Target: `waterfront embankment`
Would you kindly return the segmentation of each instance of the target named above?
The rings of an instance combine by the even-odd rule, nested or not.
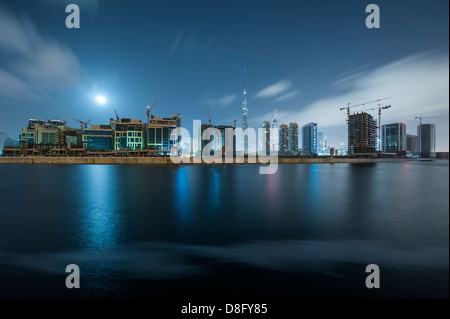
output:
[[[110,165],[135,165],[139,164],[146,165],[178,165],[173,163],[170,157],[0,157],[0,164],[53,164],[78,165],[87,164]],[[296,158],[292,157],[278,157],[278,164],[313,164],[356,163],[372,163],[381,162],[404,161],[409,161],[412,159],[398,158],[361,158],[339,157],[300,157]],[[243,163],[237,162],[235,157],[233,163],[224,163],[218,165],[247,164],[261,164],[257,157],[255,163],[248,163],[248,159],[246,157]],[[207,164],[204,162],[194,163],[192,157],[190,163],[182,163],[182,165],[197,164]]]

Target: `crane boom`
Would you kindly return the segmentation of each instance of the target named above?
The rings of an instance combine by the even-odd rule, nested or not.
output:
[[[207,104],[207,108],[209,119],[209,125],[211,125],[211,116],[209,106],[209,104]]]
[[[146,113],[148,121],[149,122],[150,117],[150,113],[154,107],[158,104],[158,101],[157,101],[151,106],[147,106],[147,110]]]

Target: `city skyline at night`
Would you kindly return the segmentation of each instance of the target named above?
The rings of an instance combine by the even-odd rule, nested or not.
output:
[[[139,3],[139,11],[120,8],[119,1],[78,1],[82,20],[80,29],[67,29],[64,24],[67,1],[39,0],[25,5],[20,1],[1,3],[0,33],[1,75],[0,103],[1,107],[0,129],[15,139],[24,116],[40,118],[64,117],[66,113],[76,118],[92,119],[92,124],[103,124],[104,118],[114,117],[114,110],[131,118],[144,119],[147,106],[158,100],[154,113],[164,117],[179,111],[187,124],[197,119],[207,122],[208,116],[205,105],[209,103],[214,124],[226,124],[242,119],[242,72],[245,67],[250,80],[246,82],[248,103],[252,106],[248,116],[248,126],[256,128],[271,117],[274,108],[278,109],[278,122],[283,123],[295,122],[301,124],[315,122],[327,135],[330,146],[347,142],[346,117],[338,111],[349,103],[355,104],[391,95],[393,108],[383,114],[382,123],[408,122],[408,134],[416,134],[417,116],[440,116],[431,122],[436,125],[436,150],[448,152],[448,30],[444,29],[448,2],[440,1],[438,6],[424,8],[426,2],[416,1],[408,4],[406,14],[401,4],[384,1],[378,3],[381,11],[381,29],[368,30],[364,23],[366,15],[363,4],[325,2],[320,4],[286,1],[279,5],[263,2],[256,5],[250,2],[205,3],[197,1],[195,6],[180,2],[175,5]],[[408,19],[420,16],[423,23],[410,24]],[[229,18],[231,12],[240,12],[236,17]]]

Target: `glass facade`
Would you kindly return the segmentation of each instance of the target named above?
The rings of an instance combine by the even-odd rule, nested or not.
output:
[[[382,125],[382,151],[390,151],[395,152],[402,151],[406,151],[407,147],[406,132],[406,123],[395,123],[391,124]]]
[[[304,151],[306,155],[308,155],[312,156],[317,155],[317,148],[318,144],[317,133],[317,123],[312,122],[307,124],[302,127],[302,139],[303,151]]]
[[[112,149],[113,135],[113,130],[85,129],[83,136],[83,148],[91,150],[98,150],[109,151]]]

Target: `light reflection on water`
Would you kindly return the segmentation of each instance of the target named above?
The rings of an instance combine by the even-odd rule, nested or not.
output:
[[[370,248],[385,267],[419,269],[432,278],[435,267],[444,267],[448,279],[448,263],[443,262],[448,245],[448,174],[448,160],[423,163],[386,163],[362,165],[340,164],[280,165],[276,175],[259,175],[257,165],[215,166],[90,166],[0,166],[0,174],[9,184],[0,184],[0,201],[3,205],[0,215],[0,271],[6,260],[11,264],[32,267],[31,258],[43,258],[33,265],[39,269],[59,269],[61,261],[87,264],[84,275],[89,278],[93,295],[106,296],[120,292],[124,284],[116,283],[112,290],[110,278],[165,278],[167,271],[173,276],[207,275],[205,264],[190,261],[192,255],[219,263],[230,262],[292,273],[314,261],[340,270],[336,263],[372,263]],[[22,200],[24,189],[28,200]],[[251,280],[262,280],[257,275]],[[336,248],[345,250],[338,254]]]
[[[81,171],[83,181],[83,190],[79,193],[82,197],[78,200],[81,204],[79,213],[81,225],[79,227],[81,233],[79,238],[81,246],[93,251],[98,251],[107,250],[117,246],[121,230],[123,226],[118,204],[120,191],[120,186],[117,181],[117,176],[115,171],[118,167],[102,166],[89,166],[83,167]]]

